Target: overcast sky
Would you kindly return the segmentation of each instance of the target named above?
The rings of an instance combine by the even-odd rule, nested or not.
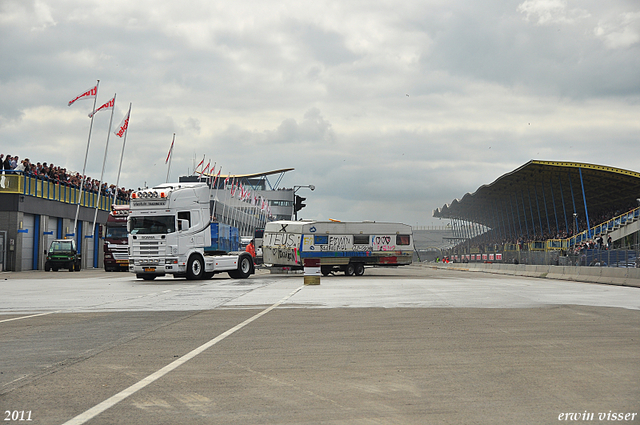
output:
[[[280,186],[314,184],[317,190],[300,189],[308,205],[301,213],[302,218],[399,221],[414,225],[446,224],[432,217],[433,210],[534,159],[587,162],[640,171],[640,3],[636,0],[404,0],[268,1],[58,0],[0,0],[0,152],[82,171],[93,101],[67,102],[99,81],[98,105],[117,94],[114,127],[133,103],[120,186],[131,188],[165,182],[165,161],[173,133],[177,133],[170,180],[185,174],[205,155],[222,167],[222,174],[249,173],[292,167]],[[87,175],[99,178],[111,113],[98,112],[94,121]],[[111,135],[105,180],[115,184],[122,140]]]

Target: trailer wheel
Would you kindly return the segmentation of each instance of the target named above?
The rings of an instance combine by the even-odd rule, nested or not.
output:
[[[327,276],[331,273],[332,269],[330,266],[321,266],[321,272],[323,276]]]
[[[348,276],[353,276],[355,272],[355,267],[354,263],[349,263],[345,268],[345,275]]]
[[[354,271],[356,276],[360,276],[364,275],[365,269],[364,264],[362,263],[355,263],[355,269]]]
[[[196,255],[192,255],[189,259],[187,266],[187,280],[199,280],[203,279],[204,273],[204,267],[203,260],[200,256]]]

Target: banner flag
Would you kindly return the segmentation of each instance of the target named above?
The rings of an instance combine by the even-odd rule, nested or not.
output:
[[[220,167],[218,172],[215,178],[214,179],[212,186],[215,187],[216,183],[220,176],[222,167]],[[213,175],[213,170],[212,173]]]
[[[175,136],[172,140],[172,141],[168,155],[165,161],[165,164],[168,163],[169,160],[171,156],[174,145],[175,140]]]
[[[121,138],[123,137],[126,132],[128,128],[129,119],[130,115],[130,109],[129,111],[122,121],[119,125],[114,132],[115,135]]]
[[[194,173],[195,173],[199,172],[197,171],[200,166],[204,163],[204,156],[203,159],[198,164],[195,168]]]
[[[85,99],[95,98],[97,95],[97,85],[95,85],[95,86],[87,90],[80,94],[70,101],[68,102],[68,106],[70,106],[75,102],[78,100]]]
[[[98,111],[112,109],[114,108],[115,100],[115,95],[113,98],[98,108],[93,112],[88,115],[90,119],[91,118],[98,112]]]

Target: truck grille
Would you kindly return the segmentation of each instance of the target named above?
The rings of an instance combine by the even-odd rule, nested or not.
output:
[[[128,249],[127,245],[120,245],[114,248],[113,245],[110,250],[112,255],[115,260],[128,260]]]
[[[160,241],[139,241],[137,245],[138,246],[134,245],[134,255],[143,257],[160,256]]]

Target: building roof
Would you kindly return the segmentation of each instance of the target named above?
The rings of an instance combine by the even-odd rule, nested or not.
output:
[[[532,226],[534,230],[542,227],[543,232],[557,223],[560,230],[564,230],[567,223],[571,223],[574,211],[582,220],[588,215],[592,226],[595,219],[608,211],[619,210],[621,214],[628,208],[636,207],[636,199],[640,197],[640,173],[613,167],[585,163],[531,160],[522,166],[501,176],[492,183],[480,186],[474,193],[467,193],[460,199],[455,199],[451,203],[433,211],[433,217],[458,219],[482,224],[491,228],[519,225],[523,227]]]
[[[229,178],[254,178],[266,176],[283,173],[294,170],[294,168],[284,168],[286,169],[281,169],[270,171],[257,173],[245,174],[241,174],[229,175]],[[211,177],[215,177],[216,173],[203,173],[203,175]]]

